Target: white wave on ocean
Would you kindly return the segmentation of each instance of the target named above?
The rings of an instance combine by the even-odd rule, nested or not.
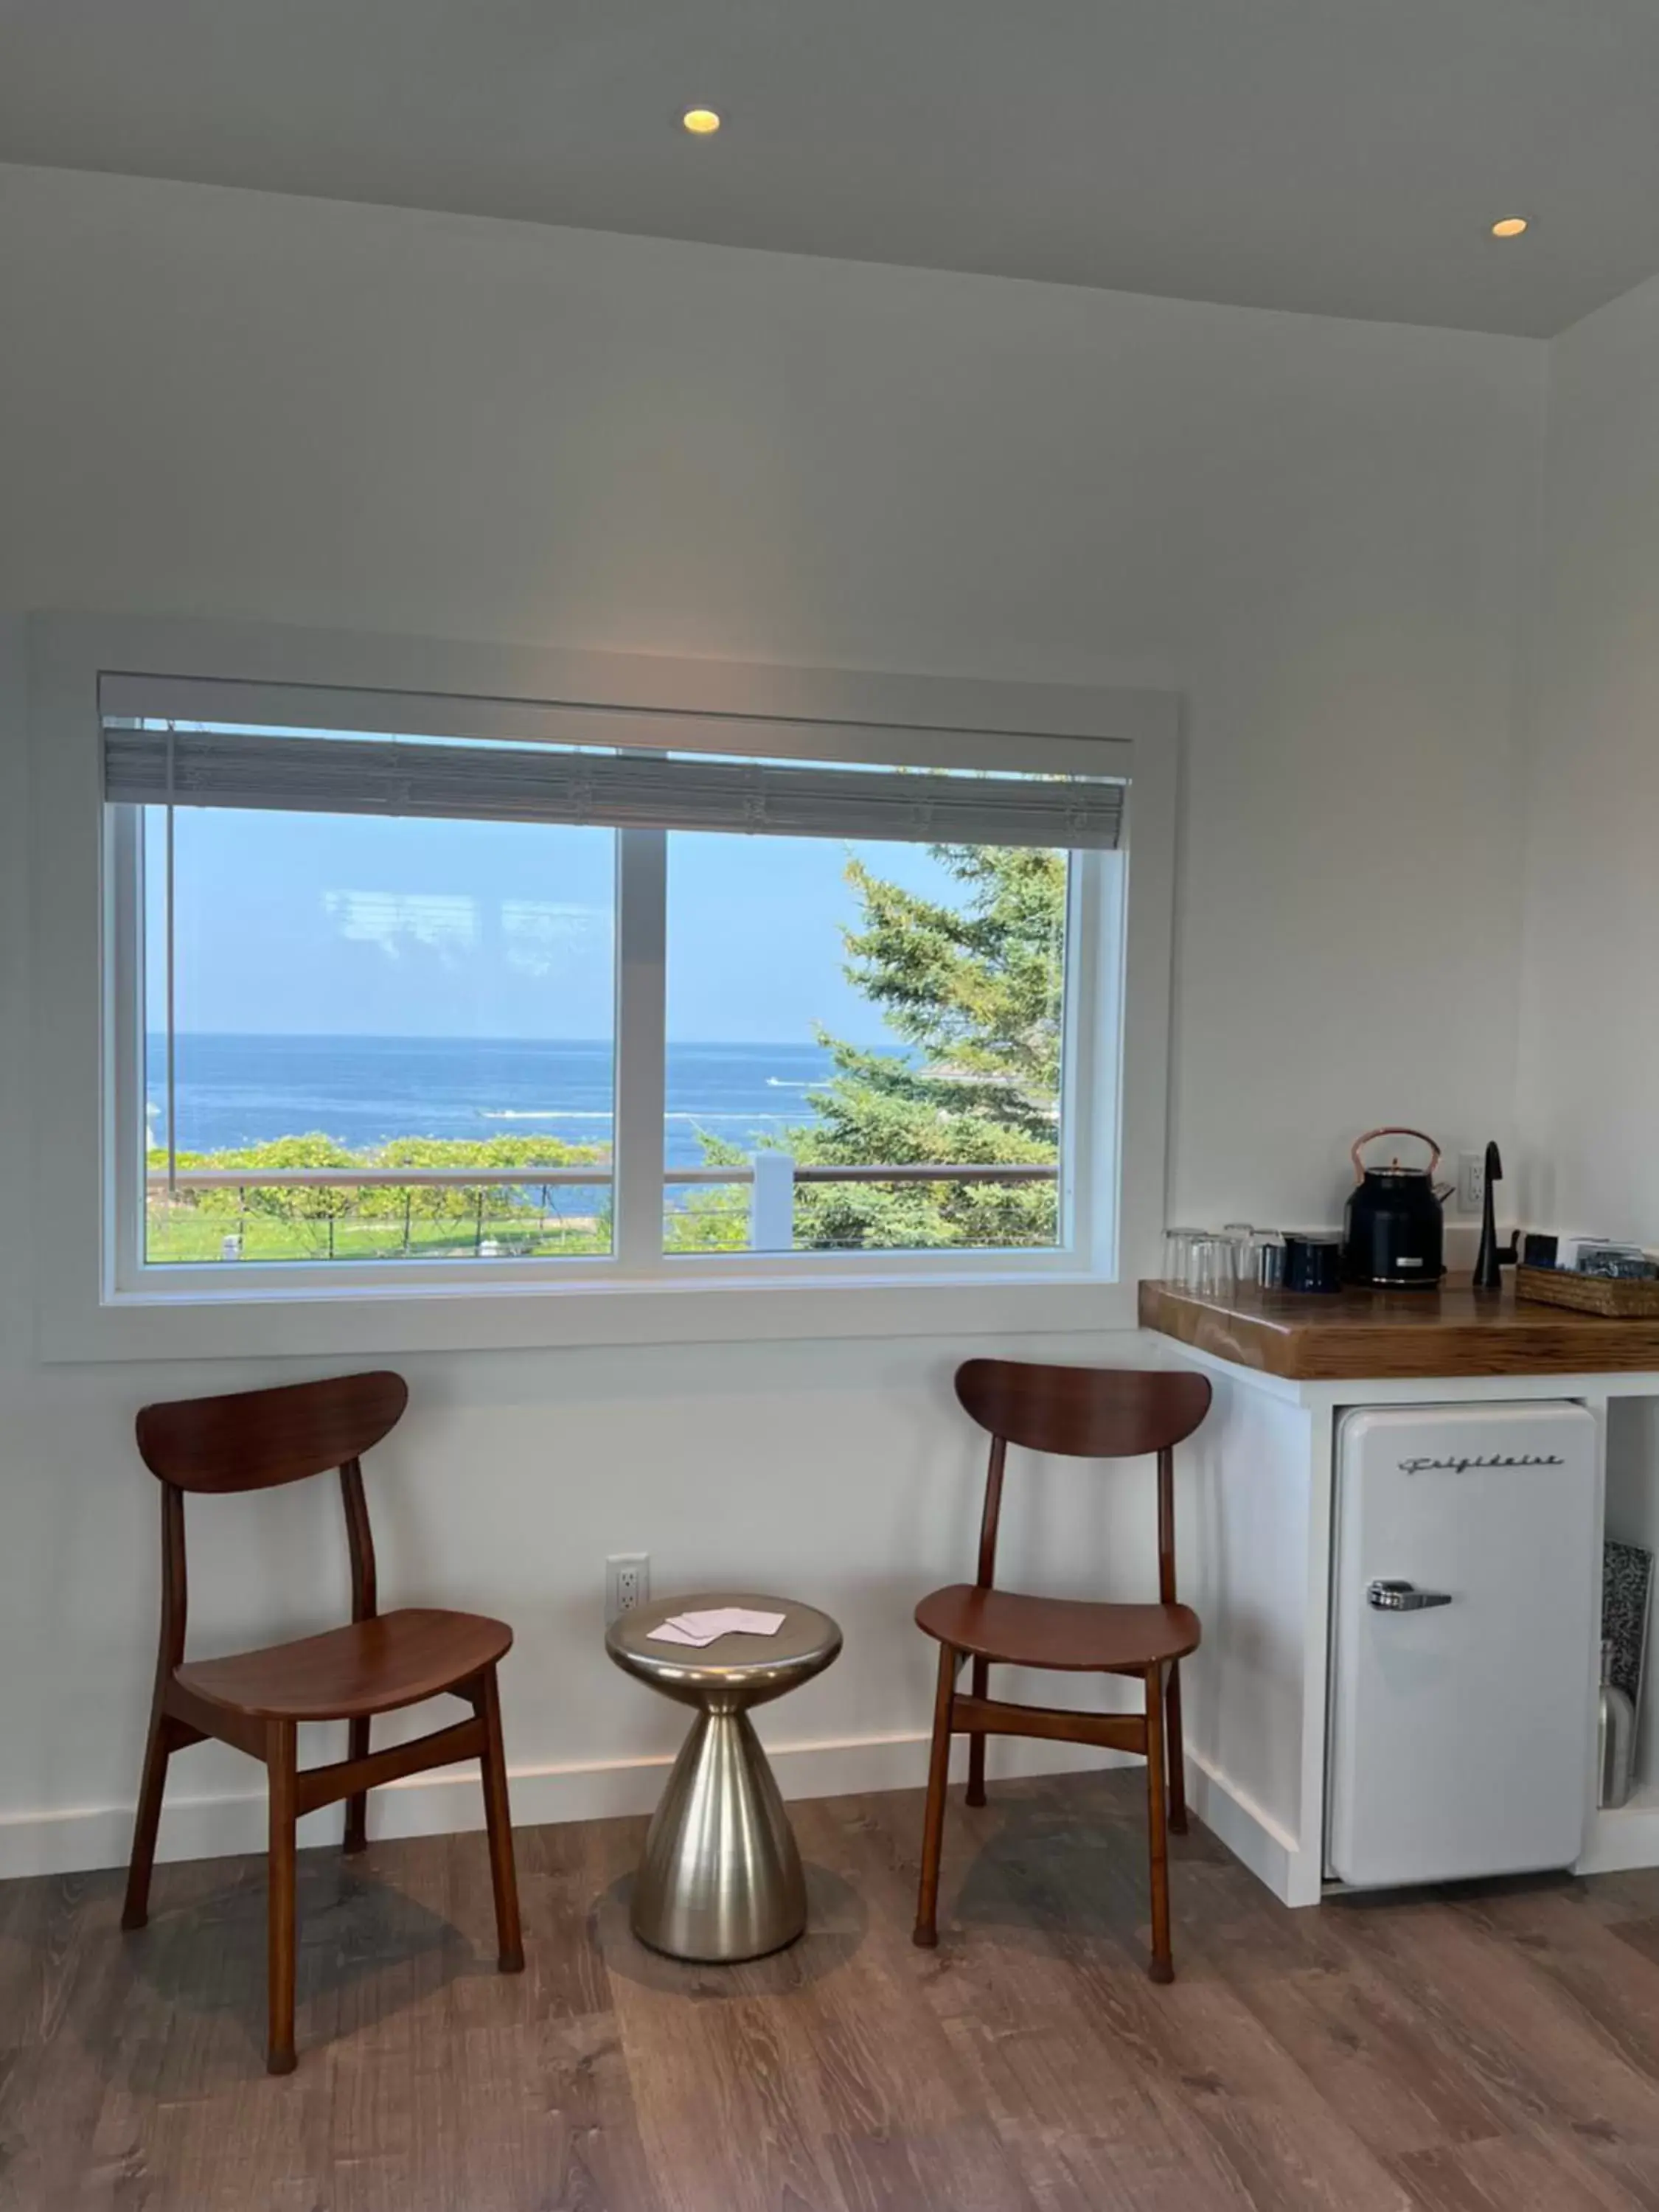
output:
[[[491,1109],[478,1108],[474,1109],[481,1118],[492,1121],[574,1120],[610,1121],[612,1117],[609,1111],[599,1110],[556,1109]]]
[[[751,1125],[757,1122],[781,1121],[792,1118],[786,1111],[766,1113],[719,1111],[709,1112],[680,1111],[665,1113],[665,1121],[702,1124],[719,1121],[727,1121]]]
[[[544,1121],[611,1122],[614,1116],[609,1111],[587,1109],[474,1109],[481,1119],[497,1121]],[[723,1110],[709,1112],[673,1111],[665,1113],[665,1121],[699,1124],[727,1121],[744,1124],[788,1118],[781,1110],[773,1113],[750,1113]]]

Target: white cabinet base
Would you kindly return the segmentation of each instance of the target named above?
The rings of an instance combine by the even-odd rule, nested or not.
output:
[[[1595,1519],[1600,1546],[1609,1407],[1629,1414],[1626,1400],[1659,1400],[1659,1374],[1301,1382],[1263,1376],[1145,1331],[1142,1340],[1149,1364],[1194,1365],[1210,1376],[1216,1391],[1212,1414],[1179,1458],[1176,1510],[1182,1594],[1204,1622],[1203,1645],[1182,1668],[1189,1790],[1194,1811],[1283,1903],[1316,1905],[1328,1888],[1323,1875],[1334,1425],[1346,1407],[1567,1401],[1584,1406],[1595,1419]],[[1649,1785],[1620,1812],[1595,1811],[1592,1738],[1583,1777],[1587,1836],[1578,1872],[1659,1864],[1659,1789]]]

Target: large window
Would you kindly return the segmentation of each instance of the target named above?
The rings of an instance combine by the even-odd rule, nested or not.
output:
[[[383,1358],[449,1350],[909,1336],[949,1346],[1130,1328],[1162,1234],[1179,702],[1167,693],[775,666],[150,619],[38,616],[28,621],[35,985],[31,1035],[37,1344],[44,1359]]]
[[[1038,1273],[1097,1261],[1097,1219],[1115,1120],[1114,1013],[1122,940],[1124,775],[1086,744],[962,732],[494,707],[483,719],[463,702],[319,694],[294,720],[292,697],[233,719],[185,683],[106,686],[103,721],[117,1061],[110,1172],[118,1285],[436,1281],[799,1274]]]

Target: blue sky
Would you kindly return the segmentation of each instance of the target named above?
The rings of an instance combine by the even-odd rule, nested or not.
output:
[[[613,837],[609,831],[501,823],[184,810],[176,815],[176,1018],[180,1031],[594,1039],[610,1035],[613,991]],[[877,1012],[843,979],[841,927],[856,920],[856,903],[843,878],[848,848],[836,841],[682,835],[670,840],[668,1033],[672,1042],[811,1042],[817,1022],[854,1042],[876,1043],[888,1037]],[[882,873],[937,896],[956,887],[923,849],[885,844],[862,849]],[[149,819],[149,1022],[161,1026],[160,809]]]

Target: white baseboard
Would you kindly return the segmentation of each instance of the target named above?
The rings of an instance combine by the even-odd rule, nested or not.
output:
[[[1188,1745],[1187,1754],[1189,1805],[1197,1816],[1285,1905],[1297,1906],[1318,1904],[1322,1891],[1317,1862],[1310,1863],[1295,1838]]]
[[[509,1777],[514,1824],[525,1826],[650,1812],[658,1800],[672,1758],[665,1755],[628,1759],[516,1767]],[[131,1848],[134,1808],[127,1803],[7,1815],[0,1819],[0,1878],[85,1871],[125,1865]],[[768,1751],[785,1798],[804,1798],[923,1786],[928,1741],[921,1732],[778,1746]],[[187,1752],[174,1763],[161,1826],[158,1860],[178,1861],[263,1852],[266,1846],[266,1797],[262,1783],[244,1792],[189,1797]],[[469,1765],[404,1778],[375,1790],[369,1800],[371,1838],[442,1834],[483,1827],[483,1808],[477,1767]],[[993,1777],[1036,1776],[1117,1762],[1123,1756],[1056,1742],[994,1740],[988,1748],[988,1770]],[[337,1804],[306,1817],[298,1828],[301,1846],[337,1843],[343,1813]],[[954,1747],[953,1776],[965,1774],[966,1743]]]
[[[1592,1812],[1583,1851],[1572,1871],[1582,1875],[1659,1866],[1659,1795],[1650,1788],[1625,1808]]]

